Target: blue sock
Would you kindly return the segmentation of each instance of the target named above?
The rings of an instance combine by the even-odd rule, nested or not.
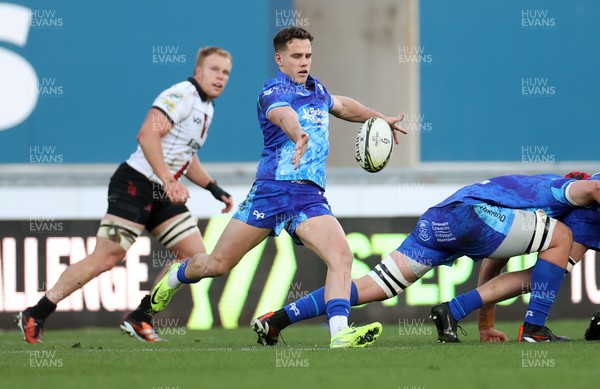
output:
[[[327,318],[330,319],[334,316],[343,316],[348,317],[350,312],[350,301],[342,298],[337,298],[327,301],[326,308]]]
[[[198,283],[197,279],[196,281],[188,279],[185,275],[185,270],[187,266],[187,265],[191,258],[184,261],[179,268],[177,272],[177,279],[182,283],[187,284]]]
[[[283,308],[291,322],[291,323],[295,323],[299,321],[316,317],[325,314],[327,306],[325,302],[325,288],[323,287],[314,291],[300,299],[288,305]],[[351,289],[350,304],[354,306],[358,304],[358,293],[357,288],[354,282],[351,283]]]
[[[452,314],[454,318],[457,322],[461,320],[473,311],[482,307],[483,303],[480,295],[477,290],[474,290],[458,296],[452,299],[449,303],[449,307]]]
[[[531,286],[531,295],[530,300],[524,322],[540,326],[545,326],[547,317],[554,302],[563,280],[565,269],[538,257],[538,259],[532,271]]]

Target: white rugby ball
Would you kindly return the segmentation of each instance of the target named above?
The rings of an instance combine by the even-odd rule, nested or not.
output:
[[[381,171],[387,164],[392,154],[394,142],[393,137],[393,133],[391,128],[386,121],[380,118],[369,118],[362,126],[357,135],[355,146],[355,157],[360,166],[365,170],[372,173]]]

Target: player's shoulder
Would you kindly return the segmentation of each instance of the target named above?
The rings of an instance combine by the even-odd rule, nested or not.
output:
[[[178,82],[172,85],[166,89],[160,94],[164,95],[168,95],[171,99],[178,100],[184,99],[192,96],[196,93],[196,87],[188,80],[183,80],[185,81]]]
[[[277,75],[279,76],[267,80],[264,84],[261,92],[261,96],[268,96],[276,92],[279,93],[292,92],[295,88],[293,81],[289,77],[285,76]]]

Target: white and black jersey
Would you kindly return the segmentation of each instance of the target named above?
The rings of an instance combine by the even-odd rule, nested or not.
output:
[[[163,157],[170,171],[176,179],[186,172],[194,155],[204,144],[214,111],[213,102],[208,102],[206,96],[194,78],[190,77],[185,81],[176,84],[161,93],[154,102],[152,107],[164,113],[173,126],[170,132],[161,138]],[[157,177],[144,155],[140,145],[126,162],[130,166],[144,175],[152,181],[162,184],[161,180]]]

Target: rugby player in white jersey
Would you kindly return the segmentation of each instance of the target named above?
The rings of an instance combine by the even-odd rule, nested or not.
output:
[[[112,177],[108,189],[108,212],[101,221],[94,251],[84,259],[68,267],[61,275],[57,282],[35,306],[29,307],[17,315],[17,321],[27,343],[42,343],[44,321],[56,308],[56,304],[102,273],[111,269],[123,260],[128,250],[145,228],[180,259],[187,258],[206,249],[195,219],[185,205],[189,197],[189,190],[178,180],[183,174],[193,183],[210,191],[215,198],[225,203],[224,214],[232,208],[233,200],[204,169],[196,153],[204,143],[213,115],[213,100],[221,95],[227,84],[232,66],[232,57],[226,50],[216,47],[207,47],[199,50],[193,76],[164,90],[155,100],[137,136],[138,147],[128,160],[120,165]],[[160,341],[151,324],[150,296],[146,296],[136,310],[128,315],[121,324],[122,330],[143,341]]]

